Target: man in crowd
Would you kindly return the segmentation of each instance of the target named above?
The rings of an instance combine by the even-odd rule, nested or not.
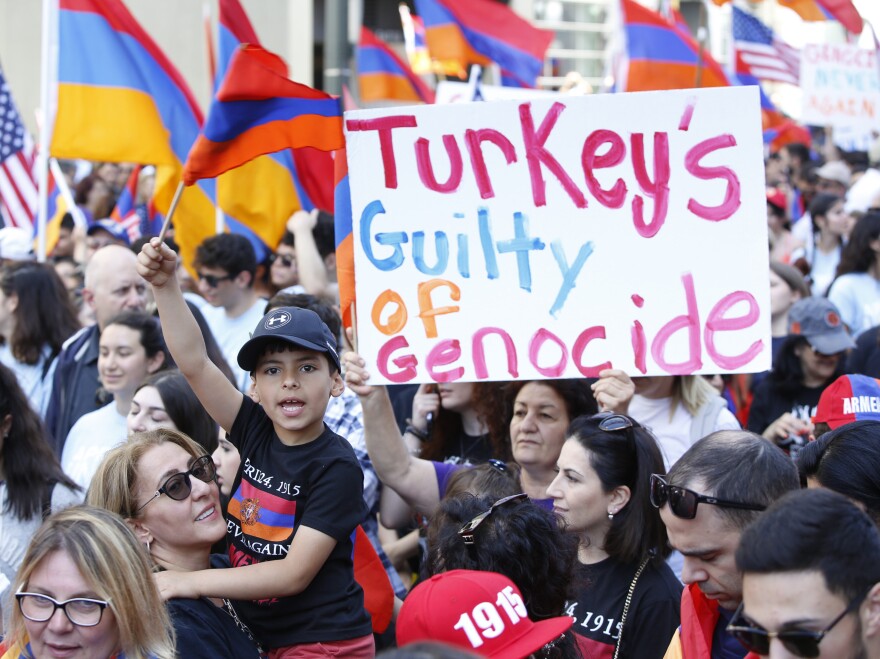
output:
[[[237,360],[238,352],[263,316],[266,301],[258,296],[253,288],[256,269],[256,258],[254,249],[246,237],[234,234],[220,234],[205,239],[196,249],[195,268],[198,274],[198,290],[208,304],[200,308],[226,360],[234,372],[236,386],[246,394],[250,387],[250,375],[238,367]]]
[[[826,659],[880,659],[880,533],[870,518],[845,497],[827,490],[813,489],[790,493],[775,504],[743,533],[741,543],[736,553],[736,563],[743,576],[743,603],[732,623],[731,633],[759,656],[790,656]]]
[[[146,302],[146,284],[136,271],[136,257],[132,251],[119,245],[109,245],[98,250],[86,266],[82,295],[84,303],[94,312],[95,324],[84,328],[68,340],[59,355],[46,422],[53,439],[53,445],[60,457],[69,430],[80,417],[106,404],[110,399],[108,394],[105,400],[99,394],[100,383],[97,366],[100,334],[107,322],[125,310],[144,310]]]
[[[725,631],[742,598],[742,580],[735,563],[735,552],[744,529],[771,503],[787,492],[799,488],[798,472],[791,460],[770,442],[750,432],[728,430],[713,433],[695,443],[673,466],[665,479],[652,477],[652,502],[658,509],[667,528],[670,545],[684,556],[684,564],[681,577],[686,586],[682,595],[681,626],[674,636],[665,656],[669,658],[698,659],[744,658],[746,652],[739,642]]]

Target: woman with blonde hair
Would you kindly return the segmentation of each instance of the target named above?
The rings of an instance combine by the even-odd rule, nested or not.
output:
[[[617,409],[636,419],[643,425],[651,429],[661,449],[667,471],[691,445],[704,436],[718,430],[739,429],[740,425],[727,406],[726,400],[700,375],[634,377],[635,393],[627,407]]]
[[[62,656],[73,659],[171,659],[175,657],[173,629],[154,582],[148,561],[132,532],[120,518],[107,511],[87,506],[75,506],[51,516],[33,538],[13,585],[18,606],[13,609],[3,658],[40,659]]]
[[[88,503],[108,510],[124,518],[158,570],[194,571],[216,567],[230,567],[226,556],[211,556],[211,546],[225,536],[226,526],[220,502],[214,461],[204,448],[184,434],[170,428],[159,428],[146,432],[132,434],[128,441],[109,451],[94,476],[87,497]],[[259,652],[247,629],[240,625],[230,600],[196,599],[171,599],[166,603],[175,631],[178,656],[189,659],[227,656],[245,659],[259,657]]]

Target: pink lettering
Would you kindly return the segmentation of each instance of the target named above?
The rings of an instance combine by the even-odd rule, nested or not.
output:
[[[425,138],[419,138],[415,144],[415,150],[418,174],[422,182],[428,189],[444,193],[448,193],[456,191],[461,183],[463,167],[462,159],[459,147],[453,135],[446,134],[441,138],[449,159],[450,165],[450,172],[446,181],[441,183],[436,180],[431,160],[429,148],[429,140]]]
[[[384,171],[385,181],[385,187],[391,189],[397,188],[397,180],[396,161],[393,147],[392,130],[396,128],[409,128],[418,126],[414,115],[397,115],[372,119],[358,120],[348,120],[345,125],[349,131],[356,132],[377,130],[379,134],[380,148]]]
[[[575,366],[584,377],[599,377],[599,372],[603,370],[612,368],[611,362],[607,361],[601,364],[594,366],[582,365],[583,354],[590,342],[596,339],[606,339],[606,331],[604,326],[593,326],[580,333],[576,339],[572,351],[572,358]]]
[[[676,317],[666,323],[657,333],[652,343],[651,353],[654,360],[660,368],[669,373],[688,374],[695,372],[702,366],[699,327],[700,322],[692,274],[688,273],[682,276],[682,282],[684,286],[687,308],[687,313]],[[683,362],[677,363],[671,363],[666,360],[665,355],[666,346],[671,336],[681,329],[686,329],[688,334],[688,348],[689,358]]]
[[[732,331],[745,329],[755,324],[759,317],[759,310],[756,300],[750,293],[743,291],[736,291],[725,296],[715,304],[708,316],[704,332],[704,337],[707,351],[714,362],[720,367],[724,369],[734,370],[748,363],[762,351],[764,345],[762,340],[754,341],[742,354],[730,356],[720,354],[715,345],[715,332]],[[747,302],[748,310],[742,315],[730,317],[726,317],[727,311],[739,302]]]
[[[719,221],[727,219],[734,214],[741,204],[740,182],[736,174],[730,168],[722,166],[712,167],[705,167],[700,164],[702,158],[716,150],[736,146],[736,140],[734,136],[729,134],[722,134],[703,141],[691,148],[685,156],[685,168],[694,176],[702,180],[710,180],[718,178],[726,180],[727,184],[724,199],[719,206],[712,207],[703,205],[691,197],[688,202],[687,208],[696,215],[704,219],[712,221]]]
[[[608,191],[603,189],[594,174],[594,170],[618,165],[623,161],[626,155],[625,145],[621,137],[612,131],[603,129],[594,131],[585,140],[582,152],[581,159],[588,191],[604,206],[615,209],[621,207],[625,200],[627,189],[625,182],[619,177]],[[608,150],[601,155],[597,155],[597,151],[605,144],[609,145]]]
[[[537,371],[546,377],[559,377],[564,371],[568,357],[568,349],[561,339],[551,332],[541,327],[533,336],[529,344],[529,357],[530,361]],[[543,368],[538,362],[540,350],[547,341],[551,341],[559,347],[561,354],[559,361],[555,364]]]
[[[383,345],[380,349],[377,356],[377,367],[382,375],[393,383],[401,383],[408,382],[417,376],[416,368],[418,361],[414,355],[408,354],[391,359],[392,363],[401,370],[391,372],[388,368],[388,361],[395,350],[408,348],[409,344],[404,336],[399,335],[392,338]]]
[[[664,132],[655,132],[653,153],[654,159],[654,180],[652,181],[647,171],[644,144],[644,133],[634,133],[631,137],[631,148],[634,172],[641,191],[654,199],[654,210],[650,225],[644,222],[644,201],[641,196],[635,195],[632,202],[633,222],[637,231],[642,237],[649,238],[657,234],[664,224],[668,208],[670,171],[668,134]]]
[[[465,131],[465,142],[469,153],[474,175],[481,198],[486,199],[494,197],[494,192],[482,149],[482,142],[487,141],[497,146],[505,157],[506,163],[510,164],[517,161],[515,149],[510,140],[499,131],[487,128],[477,130],[469,129]]]
[[[495,327],[486,327],[480,329],[474,333],[472,341],[472,356],[477,379],[483,380],[488,378],[489,374],[486,362],[483,340],[486,335],[493,334],[499,336],[503,341],[506,352],[508,373],[514,378],[518,378],[518,363],[515,345],[511,337],[505,330]]]
[[[460,344],[458,340],[448,339],[444,339],[432,348],[427,357],[426,362],[426,368],[431,378],[437,382],[450,382],[460,379],[464,373],[464,367],[459,367],[447,371],[437,371],[437,367],[450,365],[456,362],[461,356]]]

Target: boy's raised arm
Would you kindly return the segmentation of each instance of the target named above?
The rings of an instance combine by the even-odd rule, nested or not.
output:
[[[243,394],[236,389],[208,357],[203,336],[199,327],[186,304],[176,276],[177,256],[167,245],[154,238],[145,245],[138,256],[138,273],[151,285],[166,343],[178,367],[209,414],[225,430],[230,430],[243,401]]]

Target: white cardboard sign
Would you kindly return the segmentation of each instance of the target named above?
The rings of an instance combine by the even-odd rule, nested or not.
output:
[[[801,53],[801,86],[803,90],[803,109],[801,121],[809,125],[838,127],[861,135],[868,135],[880,125],[880,72],[876,52],[848,44],[807,44]]]
[[[358,345],[374,382],[431,382],[586,377],[610,366],[641,375],[762,371],[770,366],[770,328],[766,214],[759,98],[756,87],[725,88],[354,111],[344,114],[354,226]]]

